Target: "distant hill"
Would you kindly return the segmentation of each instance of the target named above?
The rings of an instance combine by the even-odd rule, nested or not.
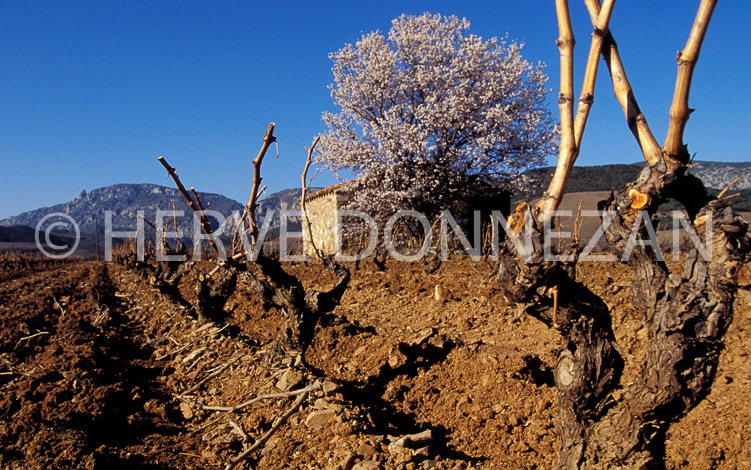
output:
[[[105,211],[111,211],[114,231],[135,231],[138,218],[138,211],[144,211],[144,217],[148,222],[154,223],[157,210],[168,211],[171,215],[164,220],[172,226],[172,216],[173,208],[184,211],[184,215],[177,218],[179,230],[192,231],[193,224],[189,207],[177,189],[151,184],[119,184],[96,189],[89,192],[83,191],[74,200],[52,206],[31,211],[0,221],[1,226],[22,225],[34,228],[47,214],[62,213],[71,217],[78,225],[81,233],[95,233],[97,224],[101,234],[105,230]],[[207,208],[228,216],[234,211],[242,211],[244,206],[240,203],[221,195],[210,193],[203,193],[200,198]]]
[[[152,184],[119,184],[80,193],[74,200],[60,204],[31,211],[0,221],[0,244],[32,242],[35,227],[45,216],[55,213],[66,214],[76,221],[82,234],[94,234],[97,223],[100,234],[105,232],[105,211],[111,211],[114,231],[134,231],[138,220],[137,211],[142,210],[147,221],[154,223],[157,208],[168,212],[165,222],[172,229],[172,208],[184,211],[184,215],[177,218],[178,228],[186,234],[192,233],[193,223],[189,208],[182,196],[176,189]],[[703,180],[712,193],[716,194],[738,176],[742,179],[732,188],[731,193],[741,193],[732,202],[737,211],[751,211],[751,163],[695,162],[689,171]],[[567,188],[567,192],[609,191],[618,189],[628,182],[634,180],[645,164],[637,163],[628,165],[621,164],[583,167],[574,167]],[[279,210],[299,210],[298,201],[301,193],[299,189],[287,189],[266,196],[260,201],[257,214],[259,224],[274,210],[268,238],[273,238],[278,232],[280,224]],[[541,197],[554,172],[554,167],[547,167],[525,173],[518,180],[513,200],[531,200]],[[214,193],[202,193],[201,198],[206,207],[228,217],[235,211],[241,212],[245,209],[242,203]],[[296,218],[289,218],[290,230],[300,231],[300,221]],[[61,240],[70,239],[70,234],[61,231],[55,236],[63,236]],[[225,233],[230,235],[235,226],[232,222]],[[310,194],[322,188],[310,188]]]
[[[702,179],[706,187],[717,189],[723,189],[737,177],[742,178],[732,187],[737,193],[737,190],[751,189],[751,162],[730,163],[716,162],[695,162],[688,172]]]
[[[601,191],[617,190],[629,181],[633,181],[644,166],[640,164],[614,164],[608,165],[581,167],[575,166],[572,170],[571,175],[566,187],[566,192]],[[548,186],[554,174],[555,167],[546,167],[529,171],[523,174],[517,183],[517,188],[514,192],[513,200],[531,200],[541,197]]]
[[[52,206],[34,210],[0,221],[0,249],[35,249],[35,229],[41,220],[50,214],[61,213],[72,218],[77,224],[82,235],[78,249],[85,256],[94,255],[96,248],[95,233],[97,226],[100,234],[105,232],[105,211],[111,211],[114,231],[135,232],[138,219],[138,211],[143,211],[144,219],[154,225],[157,210],[167,211],[163,222],[173,231],[173,207],[184,214],[176,218],[178,229],[190,238],[194,226],[189,206],[177,189],[151,184],[119,184],[82,192],[74,200]],[[257,210],[257,219],[260,225],[268,215],[272,215],[267,241],[278,235],[280,224],[280,210],[299,210],[298,201],[301,194],[300,189],[288,189],[262,197]],[[201,201],[207,209],[216,211],[229,218],[234,212],[242,213],[244,205],[219,194],[201,193]],[[50,243],[62,246],[73,243],[75,238],[70,225],[67,230],[56,230],[51,234]],[[290,230],[295,231],[301,230],[300,218],[290,217],[288,223]],[[227,242],[233,233],[235,222],[230,221],[223,237]],[[66,222],[61,217],[54,217],[44,224],[43,229],[51,222]],[[154,233],[146,223],[147,237]],[[215,229],[218,223],[212,219],[212,225]],[[45,243],[44,233],[41,233],[41,242]],[[322,188],[310,188],[311,193]],[[101,240],[100,249],[104,246]]]
[[[733,200],[733,206],[738,210],[751,211],[751,162],[734,163],[712,162],[694,162],[688,172],[701,179],[710,190],[710,194],[717,194],[736,178],[742,178],[731,188],[731,194],[737,193],[741,195]],[[634,180],[645,164],[641,163],[628,164],[621,164],[573,167],[569,182],[565,192],[612,191],[618,190],[627,183]],[[530,171],[521,176],[513,197],[513,201],[532,200],[541,197],[552,178],[555,168],[551,166]]]
[[[14,225],[10,226],[0,226],[0,243],[6,243],[10,244],[17,243],[34,243],[36,235],[33,228],[21,225]],[[50,241],[54,244],[61,245],[67,242],[67,238],[52,234],[50,236]]]
[[[259,202],[259,206],[257,210],[257,217],[260,224],[270,212],[273,208],[274,211],[270,227],[269,237],[273,238],[277,232],[280,226],[280,211],[285,210],[300,210],[299,200],[301,195],[301,189],[297,188],[293,188],[280,191],[267,196]],[[300,218],[294,217],[288,217],[288,226],[290,230],[297,231],[301,230],[301,223]],[[319,187],[309,187],[307,194],[312,194],[324,188]]]

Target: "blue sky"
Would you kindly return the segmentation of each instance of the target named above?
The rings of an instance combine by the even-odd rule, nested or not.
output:
[[[335,110],[327,87],[332,81],[330,53],[376,29],[386,32],[397,15],[431,12],[468,18],[472,33],[486,37],[507,35],[526,44],[523,55],[531,62],[546,62],[552,91],[551,111],[558,85],[557,25],[553,0],[324,2],[320,1],[233,2],[229,1],[0,1],[0,175],[0,218],[73,199],[79,192],[118,183],[153,183],[172,186],[156,157],[163,155],[178,171],[184,183],[204,192],[217,192],[245,203],[252,179],[252,163],[269,122],[275,121],[281,154],[264,162],[264,181],[270,192],[298,186],[305,156],[303,145],[310,145],[315,135],[325,130],[320,113]],[[685,140],[698,160],[750,161],[751,135],[746,125],[751,96],[749,91],[751,2],[734,0],[718,2],[694,77],[690,106],[697,109],[687,126]],[[665,137],[676,72],[675,53],[685,45],[699,0],[633,1],[616,3],[611,27],[638,100],[659,142]],[[584,139],[579,165],[640,161],[641,156],[613,94],[606,68],[601,67],[592,115]],[[582,2],[570,2],[577,43],[577,95],[592,29]],[[322,186],[336,183],[332,176],[319,174],[313,184]]]

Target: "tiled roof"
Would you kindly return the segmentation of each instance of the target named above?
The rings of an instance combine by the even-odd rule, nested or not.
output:
[[[345,183],[341,183],[322,189],[316,192],[305,197],[305,202],[309,202],[316,199],[329,195],[336,192],[339,189],[344,186]]]

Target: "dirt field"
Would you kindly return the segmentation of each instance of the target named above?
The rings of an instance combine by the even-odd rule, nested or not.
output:
[[[283,469],[381,468],[386,469],[550,469],[555,460],[556,440],[553,419],[557,400],[551,370],[561,337],[531,317],[515,324],[494,286],[494,266],[465,259],[448,262],[433,275],[424,275],[420,264],[391,264],[385,272],[375,272],[367,262],[355,273],[341,304],[319,323],[304,373],[271,369],[263,359],[262,347],[274,337],[284,313],[262,308],[252,291],[240,289],[230,300],[225,324],[201,324],[181,307],[165,299],[140,278],[117,265],[87,261],[53,262],[6,257],[0,266],[0,469],[101,469],[124,468],[211,469],[223,467],[268,432],[302,395],[299,390],[321,383],[247,461],[244,468]],[[683,420],[670,426],[665,452],[668,469],[751,469],[751,381],[751,294],[741,291],[714,387],[708,397]],[[584,264],[579,276],[612,307],[618,343],[627,359],[639,359],[642,334],[640,321],[628,302],[630,274],[621,264]],[[287,266],[309,286],[327,287],[334,282],[318,265]],[[199,269],[183,280],[183,293],[189,298]],[[435,289],[440,283],[452,294],[446,300],[435,300]],[[625,380],[640,372],[633,365],[625,371]],[[264,397],[290,391],[286,398]],[[230,412],[223,408],[244,405]]]

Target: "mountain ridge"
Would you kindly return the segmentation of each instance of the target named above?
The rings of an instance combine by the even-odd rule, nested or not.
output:
[[[33,210],[0,221],[1,226],[22,225],[35,228],[45,217],[54,214],[65,214],[75,221],[81,233],[95,233],[97,225],[100,233],[104,232],[107,211],[111,214],[112,229],[118,231],[135,231],[139,216],[138,211],[144,211],[143,218],[153,224],[158,210],[170,213],[164,218],[165,224],[172,226],[173,210],[183,211],[183,215],[179,215],[178,229],[192,229],[193,222],[188,216],[191,210],[177,189],[151,184],[117,184],[82,192],[73,200],[54,205]],[[213,193],[204,193],[199,196],[206,209],[214,210],[227,215],[236,210],[242,211],[244,206],[240,203],[221,195]]]
[[[733,185],[731,192],[740,194],[732,201],[737,210],[751,210],[751,162],[715,162],[700,161],[692,163],[687,172],[697,177],[703,181],[710,194],[715,195],[725,188],[736,178],[740,178],[738,182]],[[625,184],[635,179],[646,163],[641,162],[630,164],[613,164],[594,166],[574,166],[566,188],[566,193],[598,191],[617,191]],[[513,201],[531,200],[541,197],[553,176],[556,167],[545,167],[528,171],[520,177],[515,186]]]
[[[25,212],[15,216],[0,220],[0,243],[35,243],[36,227],[44,231],[52,223],[64,222],[67,226],[50,231],[53,243],[59,244],[67,237],[75,236],[76,228],[82,235],[93,235],[97,230],[101,234],[105,233],[106,212],[110,212],[113,232],[132,232],[136,230],[139,218],[138,211],[142,211],[147,237],[154,233],[149,225],[156,225],[157,210],[161,210],[162,226],[170,232],[174,231],[175,221],[184,238],[192,239],[193,231],[197,229],[189,207],[177,189],[153,184],[117,184],[82,192],[75,198],[66,202]],[[268,233],[273,237],[280,225],[280,210],[299,210],[300,189],[287,189],[263,197],[258,204],[257,219],[261,224],[266,216],[272,216]],[[206,210],[215,211],[228,220],[222,237],[231,238],[236,224],[231,216],[243,212],[245,205],[217,193],[203,193],[199,195]],[[299,217],[289,217],[290,229],[300,230]],[[220,222],[209,213],[212,228],[216,230]],[[312,193],[322,188],[309,188]],[[70,220],[74,221],[77,227],[71,227]]]
[[[65,214],[74,219],[81,233],[95,233],[98,224],[99,233],[103,233],[105,229],[105,211],[112,211],[112,229],[116,231],[135,231],[138,218],[137,210],[143,210],[145,219],[154,224],[157,209],[163,210],[163,222],[173,229],[173,208],[184,213],[177,219],[178,229],[189,235],[195,228],[189,207],[177,189],[153,184],[118,184],[81,192],[74,200],[29,211],[0,221],[0,226],[8,227],[18,225],[35,228],[46,215],[57,213]],[[690,173],[700,178],[714,195],[736,178],[741,178],[732,189],[741,195],[734,199],[734,206],[740,210],[751,210],[751,162],[712,162],[698,161],[689,168]],[[599,191],[616,190],[635,178],[645,163],[591,166],[574,166],[566,192]],[[272,230],[279,227],[279,211],[299,209],[300,190],[292,188],[267,195],[258,203],[257,218],[260,222],[274,209],[273,219],[270,226]],[[553,173],[555,167],[546,167],[524,173],[517,182],[513,200],[530,200],[540,197]],[[216,193],[203,193],[200,198],[207,209],[216,211],[228,218],[234,211],[244,211],[244,204]],[[289,218],[292,224],[299,224],[298,218]],[[228,231],[235,227],[231,222],[227,227]],[[323,188],[309,188],[312,193]],[[217,227],[219,221],[213,220],[212,226]]]

